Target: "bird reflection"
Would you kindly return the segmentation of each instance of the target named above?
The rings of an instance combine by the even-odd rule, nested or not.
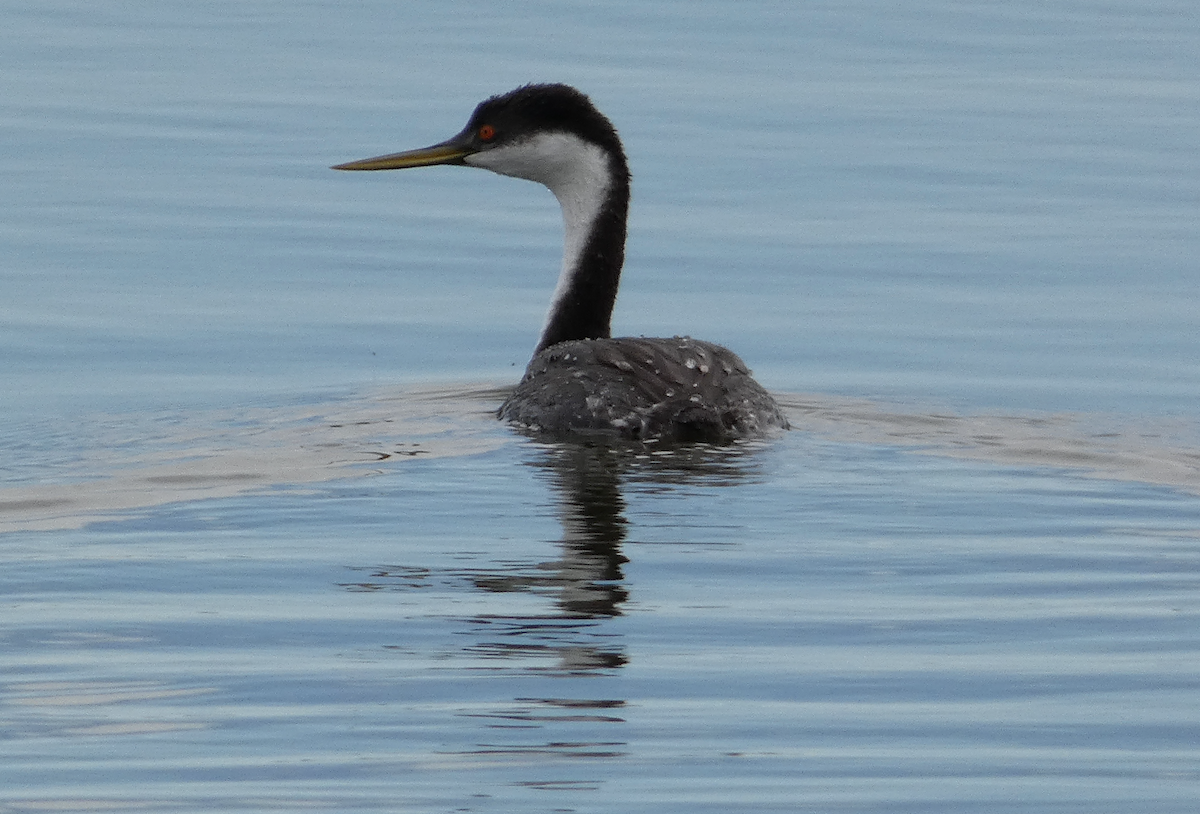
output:
[[[623,552],[629,531],[624,490],[635,489],[652,501],[661,492],[693,486],[718,488],[753,480],[759,467],[755,443],[723,446],[694,445],[659,449],[565,443],[529,442],[526,461],[551,488],[561,529],[557,557],[543,562],[447,570],[395,565],[372,569],[369,580],[343,585],[354,591],[398,590],[467,584],[490,593],[532,593],[552,599],[553,606],[538,614],[481,613],[464,619],[470,641],[462,650],[480,661],[476,669],[506,669],[564,674],[593,673],[622,667],[627,661],[622,634],[609,623],[621,615],[629,597],[623,569],[628,560]]]
[[[548,476],[556,496],[561,527],[560,556],[523,572],[474,576],[473,583],[481,589],[498,592],[533,591],[553,596],[558,612],[537,617],[479,616],[471,621],[492,634],[470,649],[478,655],[494,657],[549,657],[557,661],[554,671],[574,673],[621,667],[628,660],[623,652],[600,627],[601,620],[618,616],[629,594],[623,583],[622,567],[627,560],[620,550],[628,527],[620,484],[623,466],[620,453],[612,448],[565,444],[540,447],[530,464]]]
[[[541,563],[531,572],[476,576],[474,585],[488,591],[535,591],[552,595],[559,613],[534,618],[479,616],[472,621],[496,634],[471,648],[477,653],[498,657],[528,656],[556,657],[556,671],[575,673],[620,667],[628,662],[621,641],[605,630],[601,621],[619,616],[629,596],[621,567],[629,561],[622,551],[629,527],[623,490],[628,484],[666,486],[696,483],[721,487],[744,481],[756,471],[755,445],[674,447],[652,452],[642,448],[571,444],[532,445],[533,457],[527,462],[545,476],[555,494],[562,531],[559,558]]]
[[[344,584],[351,591],[444,589],[450,605],[461,601],[463,591],[495,594],[486,606],[511,610],[450,617],[449,638],[467,639],[448,652],[433,655],[442,670],[452,656],[460,669],[476,674],[570,677],[614,675],[629,662],[620,619],[630,598],[623,569],[629,561],[622,549],[630,547],[627,497],[655,504],[666,494],[694,488],[700,501],[709,490],[746,482],[758,474],[757,445],[695,446],[660,449],[538,443],[532,440],[523,449],[527,463],[552,492],[561,530],[556,556],[550,560],[447,569],[395,565],[374,569],[367,581]],[[474,698],[455,714],[479,722],[479,738],[457,754],[484,760],[548,756],[606,760],[627,756],[628,745],[622,737],[626,700],[605,693],[616,685],[590,680],[583,682],[521,682],[524,692],[489,705]],[[532,614],[515,609],[529,604],[503,594],[526,593],[543,600]],[[414,653],[408,645],[384,645],[400,653]],[[433,615],[445,605],[429,608]]]
[[[531,463],[549,473],[557,499],[562,530],[562,557],[539,566],[546,572],[546,584],[557,588],[556,602],[565,615],[588,618],[617,616],[629,593],[620,584],[623,577],[622,566],[628,560],[620,551],[629,524],[624,515],[625,503],[620,490],[621,460],[612,448],[560,445],[547,448]]]

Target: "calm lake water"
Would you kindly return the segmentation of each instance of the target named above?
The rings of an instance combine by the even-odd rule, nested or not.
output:
[[[1188,812],[1200,809],[1200,192],[1200,18],[1181,2],[529,3],[466,9],[439,3],[0,3],[0,202],[0,811]],[[614,329],[623,334],[691,334],[734,347],[786,405],[795,430],[759,444],[674,450],[591,449],[535,443],[496,423],[491,413],[528,360],[558,268],[562,225],[553,196],[535,185],[454,167],[362,176],[329,172],[332,163],[433,143],[458,131],[478,100],[528,81],[568,81],[586,90],[622,131],[635,178],[628,262]]]

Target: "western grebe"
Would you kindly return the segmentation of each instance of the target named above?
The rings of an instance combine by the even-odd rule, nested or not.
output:
[[[615,129],[582,92],[562,84],[527,85],[479,103],[463,131],[446,141],[424,148],[336,165],[338,170],[386,170],[445,164],[473,166],[541,183],[553,192],[561,205],[565,227],[563,264],[540,339],[521,382],[499,409],[498,416],[538,434],[581,439],[612,437],[641,440],[725,442],[760,435],[789,425],[775,401],[753,378],[741,358],[724,347],[688,338],[610,338],[610,323],[623,262],[630,187],[628,164]]]

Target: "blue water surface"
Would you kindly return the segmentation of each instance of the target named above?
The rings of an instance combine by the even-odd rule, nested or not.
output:
[[[1200,19],[1183,0],[1031,3],[536,2],[478,7],[439,3],[50,3],[0,3],[0,203],[0,524],[0,811],[498,811],[1193,812],[1200,808],[1200,567],[1196,445],[1200,360],[1195,260],[1200,254]],[[796,430],[758,445],[668,451],[588,449],[538,444],[489,419],[499,385],[516,381],[534,345],[561,257],[561,219],[553,196],[534,184],[455,167],[386,174],[335,174],[330,164],[436,142],[458,131],[477,101],[529,81],[565,81],[583,88],[620,128],[635,177],[627,265],[613,328],[624,335],[693,335],[730,345],[790,407]],[[977,428],[930,443],[918,428],[992,412],[1041,433],[1028,439]],[[836,399],[904,406],[899,425]],[[410,388],[443,388],[414,424]]]

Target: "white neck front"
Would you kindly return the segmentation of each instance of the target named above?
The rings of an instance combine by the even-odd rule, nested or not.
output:
[[[564,250],[561,270],[543,329],[543,338],[553,315],[571,286],[572,280],[580,266],[580,259],[594,228],[594,224],[612,185],[610,164],[604,149],[568,133],[545,133],[511,144],[467,156],[463,162],[502,174],[535,181],[548,187],[560,202],[564,223]]]

